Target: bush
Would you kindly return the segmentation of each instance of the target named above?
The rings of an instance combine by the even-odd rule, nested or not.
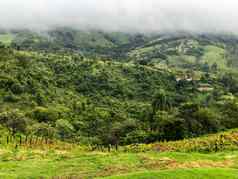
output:
[[[42,107],[36,107],[31,114],[31,116],[39,122],[43,122],[50,123],[55,122],[58,118],[59,114],[57,113],[58,112],[50,108]]]
[[[4,102],[10,102],[14,103],[20,101],[20,98],[17,96],[13,94],[10,94],[3,97],[3,99]]]
[[[15,135],[17,132],[26,133],[27,126],[29,121],[25,116],[25,115],[18,110],[11,110],[13,111],[8,111],[0,113],[0,120],[1,124],[7,128],[11,133],[13,135]]]
[[[55,128],[50,125],[46,123],[37,123],[33,125],[32,125],[30,129],[31,134],[33,134],[39,136],[48,138],[52,138],[55,137],[56,132]]]
[[[74,132],[74,128],[70,123],[70,122],[64,119],[60,119],[56,121],[56,129],[60,138],[63,139],[70,138],[72,137]]]
[[[129,144],[136,143],[142,143],[146,142],[147,134],[145,131],[141,130],[135,130],[127,134],[125,138],[123,139],[124,141],[123,143],[127,145]]]
[[[221,126],[219,121],[220,117],[220,116],[216,114],[213,110],[206,107],[201,107],[197,104],[192,103],[188,103],[184,105],[180,108],[179,118],[186,120],[184,121],[186,132],[186,136],[188,137],[192,137],[208,133],[212,133],[217,131],[221,129],[222,126]]]
[[[21,84],[17,83],[15,83],[11,85],[10,90],[15,94],[20,94],[24,92],[24,88]]]

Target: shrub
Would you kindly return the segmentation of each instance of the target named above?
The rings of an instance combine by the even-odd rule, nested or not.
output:
[[[70,122],[64,119],[60,119],[56,121],[56,127],[58,134],[61,139],[64,139],[72,137],[72,136],[74,132],[74,128],[70,123]]]
[[[22,113],[18,110],[11,110],[13,111],[8,111],[0,113],[0,121],[2,125],[9,129],[10,133],[14,135],[18,132],[20,132],[25,133],[27,128],[28,122],[28,120],[23,113]]]
[[[50,122],[54,122],[58,119],[58,115],[57,111],[54,110],[50,108],[42,107],[36,107],[31,114],[31,115],[35,120],[36,118],[38,122],[46,122],[46,123]]]

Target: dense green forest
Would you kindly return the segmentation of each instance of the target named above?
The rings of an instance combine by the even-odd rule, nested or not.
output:
[[[178,34],[174,35],[168,34],[157,34],[145,35],[141,34],[109,33],[97,31],[85,32],[67,28],[60,28],[48,32],[38,33],[24,30],[20,31],[1,32],[0,37],[1,44],[0,49],[0,119],[2,127],[7,128],[12,135],[20,134],[26,136],[37,136],[49,138],[55,138],[65,141],[91,145],[96,147],[103,146],[107,147],[137,143],[150,143],[158,141],[175,140],[199,136],[205,134],[212,133],[238,127],[238,96],[237,50],[238,40],[235,36],[227,35],[216,35],[204,34],[198,35]]]

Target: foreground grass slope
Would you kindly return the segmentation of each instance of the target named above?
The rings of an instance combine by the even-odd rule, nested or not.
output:
[[[219,179],[230,178],[236,179],[238,174],[238,170],[232,169],[222,169],[218,168],[214,169],[205,169],[201,168],[203,169],[188,169],[182,170],[180,169],[176,170],[158,171],[160,172],[151,171],[134,173],[127,175],[122,175],[110,177],[105,177],[108,179],[155,179],[161,178],[162,179],[192,179],[190,178],[197,179],[209,179],[214,178]]]
[[[190,154],[173,152],[167,153],[158,153],[154,152],[140,153],[120,153],[84,152],[79,150],[69,151],[51,150],[47,151],[37,150],[30,149],[32,150],[20,150],[11,157],[10,158],[2,157],[0,164],[1,168],[0,173],[1,178],[38,178],[43,177],[47,178],[58,177],[65,177],[90,178],[102,178],[106,177],[117,178],[140,178],[161,177],[174,178],[191,177],[204,178],[202,177],[213,178],[217,177],[224,178],[226,177],[235,178],[238,173],[237,166],[238,152],[226,152],[210,154],[188,153]],[[2,151],[2,156],[7,154]]]
[[[55,141],[54,143],[45,145],[33,144],[35,145],[28,145],[24,144],[20,146],[16,147],[16,143],[6,144],[5,142],[1,142],[0,149],[0,177],[8,179],[11,178],[61,178],[111,178],[115,179],[128,178],[148,179],[154,178],[177,179],[191,178],[200,179],[211,179],[216,178],[220,179],[227,178],[236,179],[238,175],[238,151],[233,147],[227,148],[218,152],[177,152],[169,151],[160,152],[152,147],[151,150],[143,151],[132,150],[126,152],[124,147],[120,147],[118,151],[107,152],[105,151],[92,151],[87,147],[80,146],[75,144],[69,144]],[[203,137],[196,139],[204,142],[211,141],[207,139],[226,134],[227,135],[233,135],[237,130],[210,136]],[[177,141],[183,145],[184,141]],[[168,147],[172,145],[167,142]],[[200,147],[203,148],[202,144]]]

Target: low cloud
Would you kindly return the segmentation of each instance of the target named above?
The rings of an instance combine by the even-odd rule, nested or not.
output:
[[[0,27],[8,29],[16,29],[21,28],[28,29],[41,30],[53,28],[60,26],[67,26],[82,29],[98,29],[108,31],[141,32],[172,32],[176,31],[199,32],[207,32],[211,33],[215,32],[238,33],[238,13],[237,9],[238,5],[238,0],[38,0],[0,0]]]

